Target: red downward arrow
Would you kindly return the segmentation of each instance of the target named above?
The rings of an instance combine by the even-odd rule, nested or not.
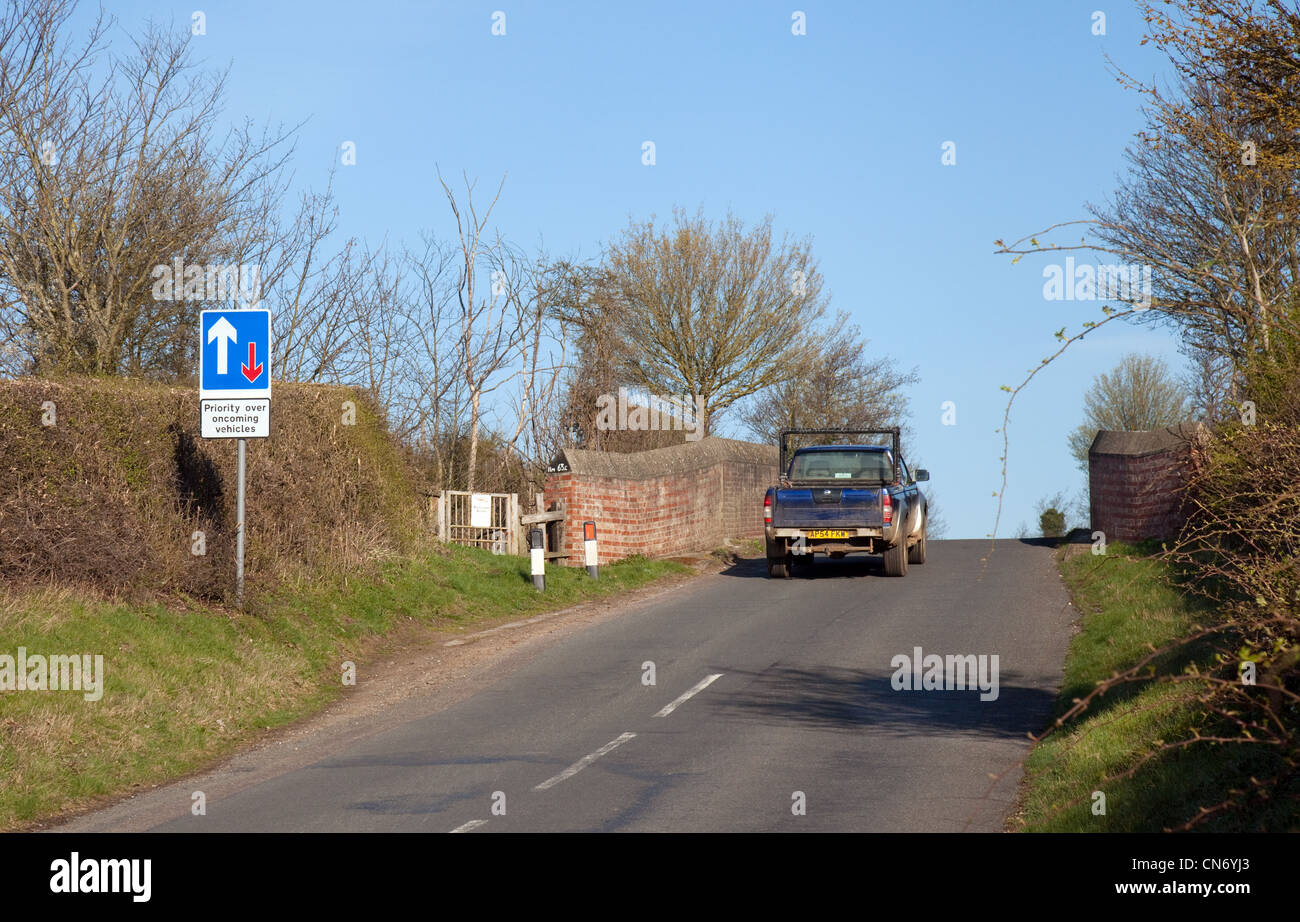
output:
[[[263,365],[256,363],[256,346],[255,342],[250,342],[248,353],[249,355],[247,363],[241,366],[244,375],[251,383],[262,373]]]

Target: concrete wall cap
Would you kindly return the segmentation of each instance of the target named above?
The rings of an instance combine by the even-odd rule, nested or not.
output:
[[[698,470],[728,461],[775,467],[780,459],[776,446],[709,436],[697,441],[634,453],[621,453],[576,449],[563,449],[550,466],[555,469],[562,463],[568,467],[567,473],[589,476],[641,480]]]
[[[1088,456],[1142,456],[1162,453],[1180,448],[1201,437],[1205,428],[1202,423],[1192,422],[1151,430],[1129,431],[1099,430],[1090,447]]]

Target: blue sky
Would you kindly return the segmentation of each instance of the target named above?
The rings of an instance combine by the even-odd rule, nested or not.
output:
[[[1117,84],[1105,58],[1145,79],[1168,73],[1167,63],[1142,39],[1142,22],[1130,0],[1105,4],[1106,36],[1093,35],[1093,14],[1104,0],[917,4],[794,2],[577,3],[531,0],[476,2],[132,2],[107,4],[124,29],[135,30],[149,18],[185,27],[196,7],[206,15],[207,34],[193,38],[196,56],[213,67],[231,66],[227,117],[303,125],[292,165],[299,185],[320,185],[345,140],[356,143],[357,164],[339,169],[336,182],[343,232],[372,242],[415,243],[421,230],[450,234],[449,215],[434,173],[468,173],[490,188],[508,174],[496,217],[502,233],[523,246],[543,243],[553,255],[591,259],[631,218],[668,217],[676,204],[720,218],[729,207],[749,223],[772,213],[777,230],[810,237],[835,308],[848,311],[870,339],[869,352],[918,369],[921,380],[910,392],[915,443],[907,454],[928,467],[952,537],[982,537],[994,527],[1006,392],[1058,345],[1052,333],[1098,317],[1099,303],[1045,301],[1041,257],[1013,263],[992,244],[1085,216],[1085,203],[1106,201],[1123,169],[1122,152],[1141,125],[1138,97]],[[1172,335],[1145,327],[1112,323],[1075,346],[1022,393],[1013,411],[1002,536],[1031,521],[1035,500],[1060,490],[1073,495],[1083,483],[1066,446],[1091,378],[1133,349],[1161,355],[1182,368]],[[807,35],[791,35],[792,11],[806,13]],[[943,402],[956,403],[956,426],[941,424]],[[943,142],[956,144],[956,165],[941,165]],[[645,140],[656,143],[656,165],[641,164]],[[493,12],[505,12],[505,36],[491,34]]]

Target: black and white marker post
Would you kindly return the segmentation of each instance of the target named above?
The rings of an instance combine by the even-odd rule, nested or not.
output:
[[[545,587],[544,532],[539,528],[532,528],[530,532],[530,552],[532,581],[535,588],[539,591],[544,591]]]
[[[596,531],[596,526],[594,522],[589,521],[584,523],[584,547],[585,563],[588,575],[593,579],[598,579],[598,557]]]

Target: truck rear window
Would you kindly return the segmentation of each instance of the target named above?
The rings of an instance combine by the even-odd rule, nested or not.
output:
[[[890,483],[894,477],[892,461],[887,452],[851,450],[829,451],[808,452],[796,455],[792,462],[790,476],[792,480],[869,480]]]

